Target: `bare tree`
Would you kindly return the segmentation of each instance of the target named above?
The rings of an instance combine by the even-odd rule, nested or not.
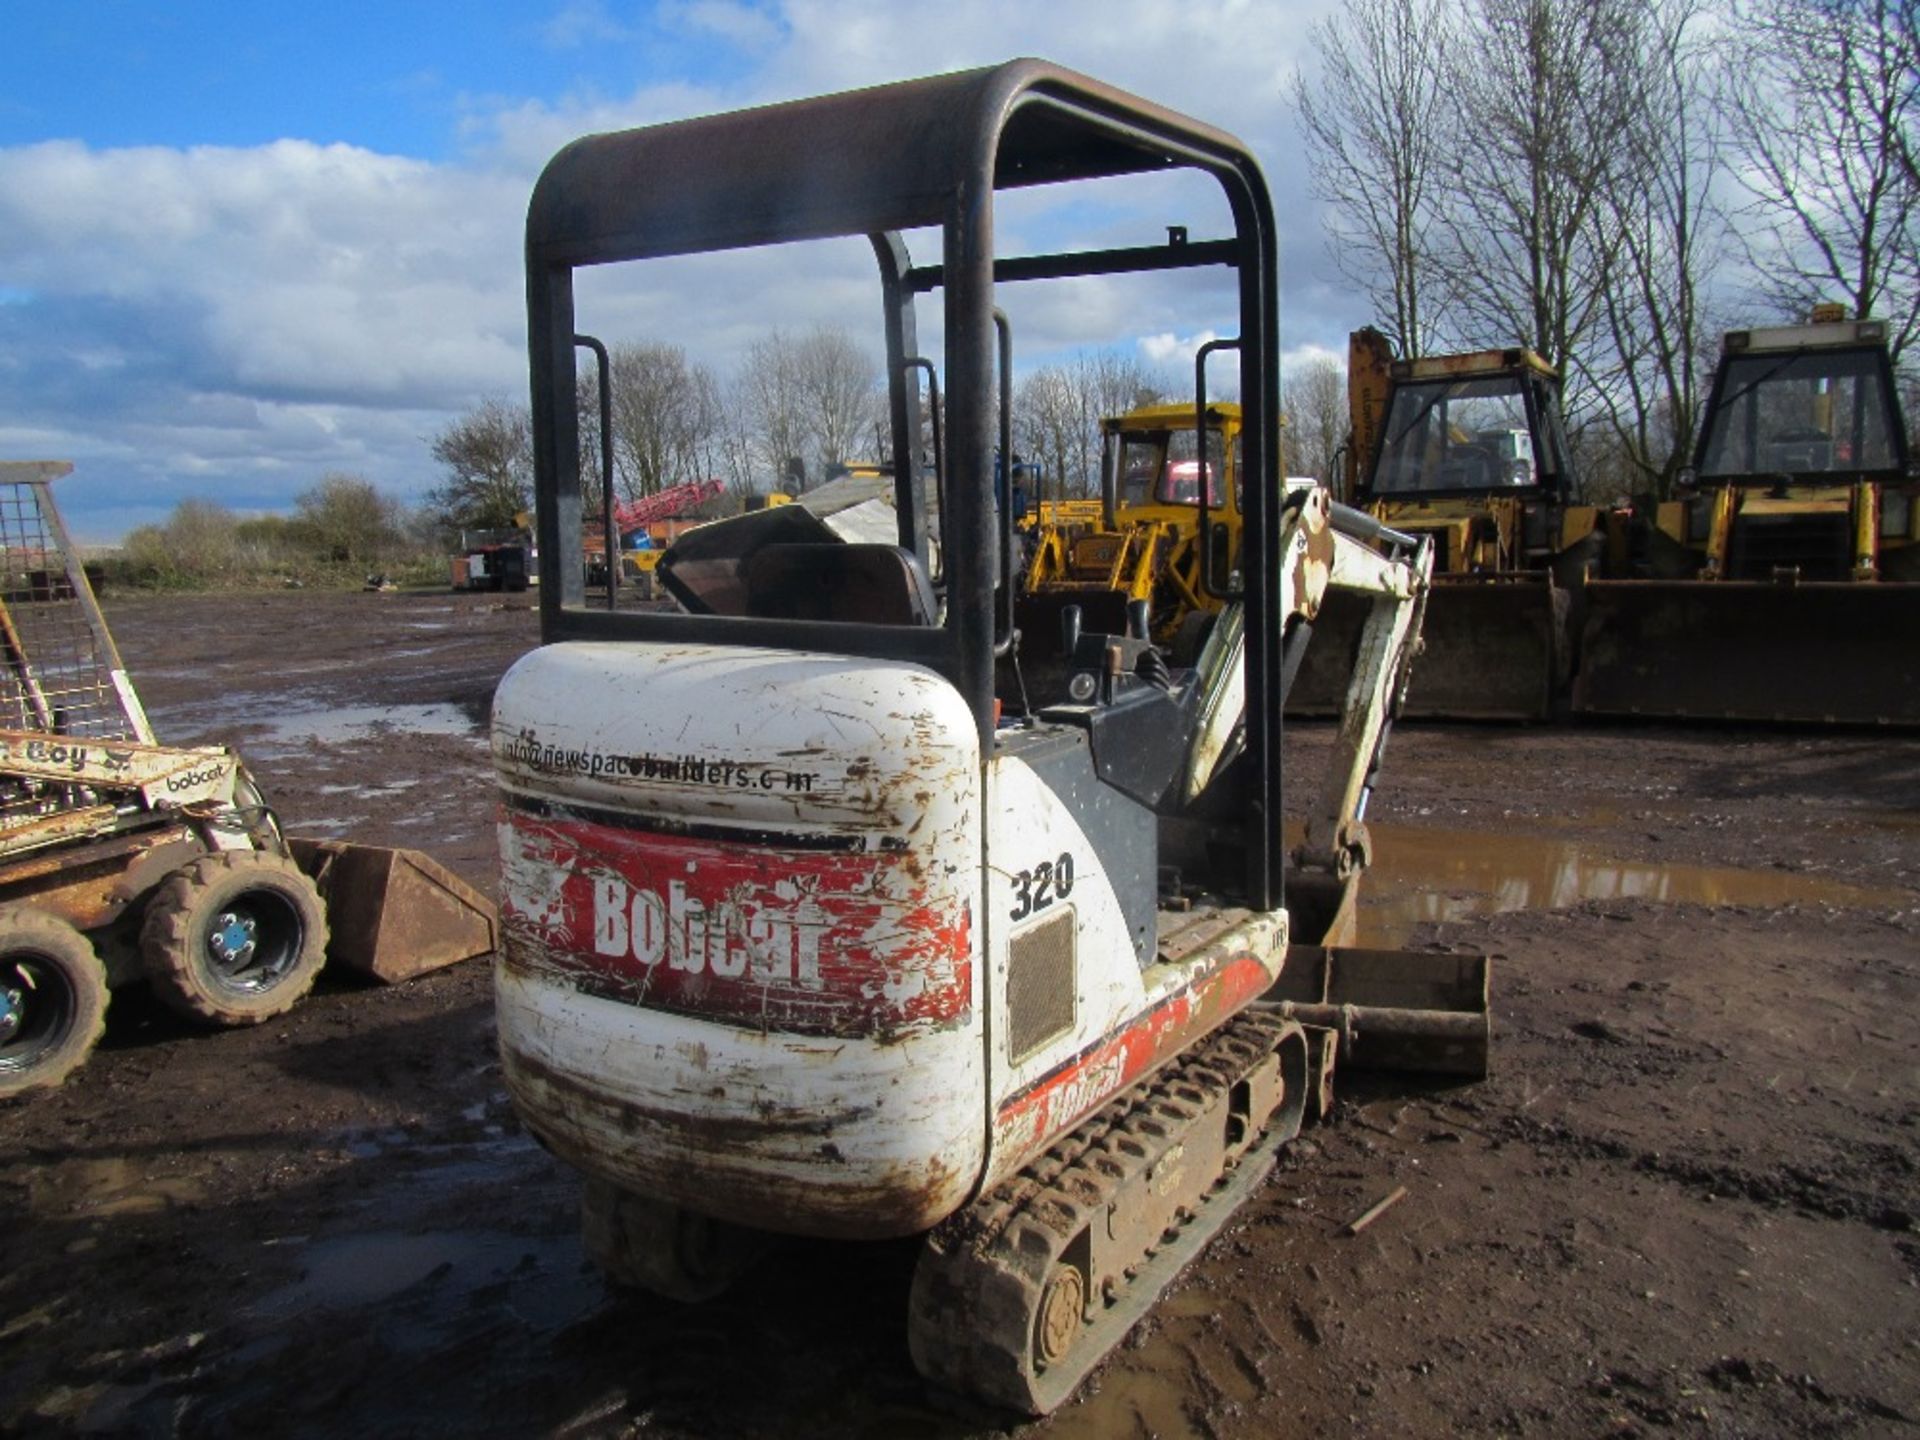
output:
[[[1748,0],[1736,13],[1748,41],[1740,65],[1748,83],[1733,90],[1731,108],[1741,163],[1737,175],[1751,197],[1759,232],[1752,237],[1754,261],[1766,299],[1797,319],[1818,299],[1842,299],[1856,318],[1877,314],[1889,322],[1889,345],[1896,363],[1920,330],[1920,181],[1916,173],[1916,115],[1920,113],[1920,36],[1916,32],[1914,0]]]
[[[511,529],[532,505],[532,462],[530,422],[526,407],[493,397],[452,423],[432,441],[432,454],[448,473],[444,483],[429,493],[428,502],[452,528]]]
[[[738,406],[728,405],[720,383],[710,370],[700,366],[696,372],[696,381],[700,392],[697,403],[714,418],[714,423],[703,431],[697,443],[695,469],[701,477],[717,476],[725,480],[732,495],[742,497],[757,494],[755,457],[751,428]]]
[[[1097,429],[1090,442],[1084,432],[1085,411],[1064,367],[1048,367],[1032,373],[1018,385],[1015,397],[1014,435],[1016,444],[1025,459],[1039,466],[1045,493],[1051,495],[1061,486],[1070,494],[1087,494],[1084,482],[1087,448],[1091,442],[1097,468]]]
[[[1066,494],[1084,496],[1099,494],[1100,422],[1162,399],[1169,391],[1164,377],[1121,349],[1078,352],[1064,363],[1035,371],[1019,386],[1015,397],[1014,429],[1016,446],[1024,458],[1041,465],[1050,492],[1053,485],[1063,484]]]
[[[1346,370],[1334,359],[1323,356],[1302,364],[1286,379],[1283,448],[1286,470],[1289,475],[1310,476],[1328,483],[1335,481],[1335,458],[1348,437],[1349,417]]]
[[[623,344],[611,352],[612,390],[612,427],[616,483],[620,494],[629,499],[652,495],[673,485],[699,478],[706,440],[722,424],[716,386],[709,373],[689,360],[683,348],[661,342]]]
[[[1729,218],[1715,196],[1715,181],[1724,160],[1724,118],[1716,95],[1722,81],[1721,47],[1705,36],[1711,20],[1700,0],[1652,0],[1641,29],[1621,39],[1616,60],[1637,94],[1628,124],[1615,141],[1629,156],[1623,168],[1637,183],[1611,185],[1601,197],[1600,214],[1618,240],[1604,293],[1607,340],[1587,366],[1617,443],[1612,452],[1624,474],[1614,477],[1632,492],[1649,488],[1663,498],[1691,453],[1711,357],[1711,322],[1706,293],[1711,264],[1731,241]]]
[[[1474,346],[1520,339],[1564,371],[1584,366],[1603,318],[1604,298],[1617,237],[1604,222],[1603,200],[1610,187],[1637,183],[1619,143],[1636,103],[1635,88],[1619,57],[1643,23],[1640,0],[1471,0],[1462,42],[1449,56],[1455,101],[1450,141],[1456,172],[1444,206],[1445,275],[1452,340]]]
[[[809,416],[813,442],[821,473],[830,473],[833,467],[856,458],[859,447],[870,433],[880,405],[880,368],[872,356],[843,331],[822,327],[809,334],[800,344],[800,391]]]
[[[1290,90],[1311,157],[1313,194],[1331,207],[1330,236],[1333,258],[1343,273],[1365,288],[1377,314],[1385,317],[1398,353],[1410,357],[1423,353],[1434,326],[1429,298],[1438,192],[1449,167],[1445,57],[1454,46],[1448,0],[1353,0],[1335,15],[1309,27],[1309,37],[1318,65],[1314,84],[1296,71]]]
[[[879,367],[872,357],[842,331],[822,326],[798,339],[777,329],[749,349],[736,385],[740,406],[749,423],[761,461],[783,486],[805,487],[810,478],[823,478],[834,466],[853,458],[855,448],[869,430],[879,401]]]
[[[806,424],[796,357],[791,339],[778,330],[749,347],[735,382],[736,408],[749,430],[756,462],[774,477],[774,488],[786,488],[797,466],[802,486],[806,476]]]

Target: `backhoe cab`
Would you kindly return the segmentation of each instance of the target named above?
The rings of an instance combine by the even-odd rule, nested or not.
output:
[[[1325,1105],[1333,1062],[1366,1040],[1428,1067],[1476,1072],[1486,1064],[1485,961],[1318,950],[1305,943],[1337,938],[1368,850],[1362,815],[1426,593],[1427,549],[1278,479],[1276,236],[1263,177],[1232,137],[1058,67],[1034,61],[577,141],[548,164],[528,210],[527,259],[543,642],[503,679],[493,710],[505,944],[496,979],[506,1085],[531,1131],[584,1174],[587,1248],[616,1279],[687,1299],[715,1293],[770,1233],[857,1238],[925,1235],[908,1311],[914,1361],[936,1385],[1032,1413],[1058,1405],[1267,1171],[1278,1148]],[[590,608],[581,584],[576,282],[598,267],[836,236],[870,240],[886,349],[894,533],[850,542],[798,504],[724,520],[680,536],[659,567],[676,612]],[[1076,275],[1150,272],[1224,266],[1236,281],[1239,340],[1215,348],[1233,358],[1245,472],[1243,559],[1211,636],[1191,665],[1172,665],[1141,616],[1114,630],[1063,610],[1057,686],[1024,670],[1011,506],[995,503],[1011,430],[1012,326],[995,302],[999,287]],[[994,208],[1008,188],[1163,173],[1194,170],[1219,186],[1231,232],[1220,240],[1068,255],[999,256]],[[1365,593],[1370,609],[1346,720],[1293,865],[1282,837],[1281,704],[1324,594],[1341,586]],[[914,299],[938,292],[945,323],[938,355],[920,352]],[[931,229],[934,264],[912,263],[905,232]]]

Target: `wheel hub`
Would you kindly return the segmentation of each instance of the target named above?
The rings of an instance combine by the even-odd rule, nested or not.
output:
[[[227,910],[216,917],[209,938],[209,949],[215,962],[228,969],[239,969],[251,960],[257,948],[257,921],[251,916]]]
[[[1048,1281],[1039,1306],[1034,1346],[1036,1359],[1042,1367],[1056,1364],[1068,1353],[1081,1328],[1085,1297],[1085,1286],[1080,1271],[1070,1263],[1058,1264]]]
[[[10,984],[0,984],[0,1045],[11,1041],[23,1027],[27,999],[20,987]]]

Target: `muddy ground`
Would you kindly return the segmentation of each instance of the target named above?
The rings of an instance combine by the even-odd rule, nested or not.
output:
[[[1065,1410],[1019,1436],[1903,1435],[1920,1423],[1920,737],[1623,729],[1566,732],[1430,728],[1397,733],[1373,811],[1378,859],[1364,922],[1372,939],[1496,955],[1496,1075],[1470,1087],[1357,1086]],[[478,961],[390,991],[333,980],[286,1018],[253,1031],[193,1034],[135,991],[117,994],[104,1047],[64,1090],[0,1108],[0,1434],[959,1437],[999,1432],[1005,1421],[930,1408],[902,1341],[912,1246],[793,1246],[722,1301],[699,1307],[617,1298],[581,1263],[574,1179],[523,1136],[506,1104],[493,1051],[488,969]],[[522,598],[289,594],[234,599],[109,600],[120,644],[164,739],[236,741],[293,830],[424,848],[487,885],[492,804],[480,723],[495,679],[536,633]],[[1341,1227],[1399,1185],[1408,1196],[1356,1238]],[[1320,737],[1301,731],[1294,781],[1305,784]]]

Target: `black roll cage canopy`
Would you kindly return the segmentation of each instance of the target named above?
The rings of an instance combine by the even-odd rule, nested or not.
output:
[[[1023,58],[990,68],[580,139],[561,150],[544,169],[530,201],[525,242],[542,640],[615,639],[807,649],[920,663],[947,677],[970,705],[985,755],[993,746],[995,656],[1010,641],[994,598],[1008,578],[993,484],[1009,358],[993,289],[999,282],[1226,264],[1239,275],[1240,333],[1238,356],[1247,488],[1244,521],[1246,750],[1257,778],[1248,797],[1249,904],[1278,906],[1282,877],[1280,728],[1281,622],[1276,606],[1280,523],[1277,244],[1270,195],[1251,152],[1227,134],[1051,63]],[[947,612],[943,626],[895,626],[588,609],[585,605],[576,354],[573,272],[578,267],[866,235],[878,261],[884,312],[893,475],[902,546],[928,558],[927,484],[916,460],[921,419],[914,295],[940,289],[944,307],[944,493],[940,496]],[[1166,245],[1051,256],[995,258],[993,197],[996,190],[1182,169],[1207,172],[1222,186],[1234,223],[1232,239],[1190,243],[1176,230]],[[943,248],[938,265],[912,267],[901,231],[937,226]]]

